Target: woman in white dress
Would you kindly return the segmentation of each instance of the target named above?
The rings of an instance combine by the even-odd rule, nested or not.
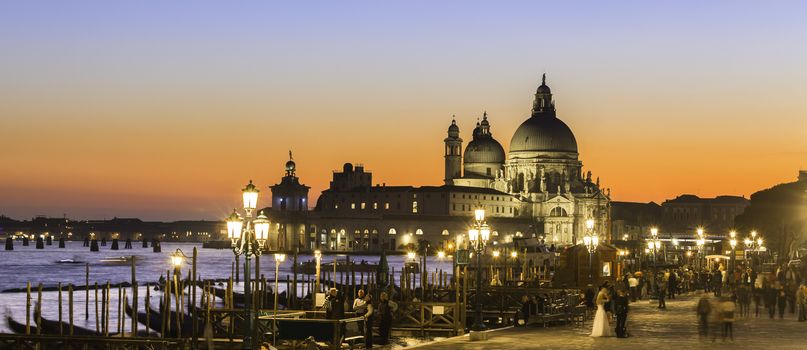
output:
[[[609,323],[605,308],[605,303],[607,303],[610,298],[606,287],[602,287],[599,292],[596,298],[596,303],[597,309],[595,314],[591,336],[594,337],[608,337],[615,336],[614,329],[612,329]]]

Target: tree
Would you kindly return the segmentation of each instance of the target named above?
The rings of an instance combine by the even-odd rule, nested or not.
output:
[[[778,252],[780,261],[786,257],[790,257],[795,248],[805,237],[805,229],[807,229],[807,182],[795,182],[777,185],[752,194],[749,205],[744,212],[735,218],[735,226],[745,233],[756,229],[764,238],[764,246],[774,252]]]

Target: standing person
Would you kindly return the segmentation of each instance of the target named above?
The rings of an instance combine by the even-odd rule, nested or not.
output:
[[[603,285],[600,290],[596,298],[596,305],[597,309],[594,318],[591,336],[594,337],[609,337],[614,336],[614,332],[610,326],[606,312],[606,305],[609,300],[607,285]]]
[[[357,296],[354,300],[352,310],[358,314],[360,315],[365,313],[366,312],[365,307],[366,309],[365,293],[363,289],[361,289],[357,291]]]
[[[637,301],[637,297],[639,282],[637,278],[635,276],[631,275],[628,280],[628,282],[630,293],[630,298],[632,302],[636,302]]]
[[[647,295],[647,285],[645,275],[640,272],[638,272],[638,287],[637,285],[638,296],[637,296],[639,300],[643,300]]]
[[[585,301],[584,301],[587,308],[592,309],[595,307],[595,293],[591,284],[588,284],[584,294]]]
[[[658,309],[666,309],[666,299],[665,301],[667,290],[666,292],[667,286],[668,281],[665,281],[664,274],[660,273],[656,278],[657,282],[657,287]]]
[[[711,311],[711,304],[707,293],[700,298],[697,306],[696,311],[698,317],[699,335],[702,339],[708,337],[709,333],[709,316]]]
[[[749,317],[750,315],[751,292],[749,287],[742,283],[737,286],[737,295],[738,303],[740,306],[740,317]]]
[[[734,302],[730,300],[730,298],[726,297],[722,299],[719,305],[720,314],[720,318],[722,322],[722,338],[724,342],[728,335],[733,342],[733,324],[734,320],[735,306]]]
[[[805,285],[805,282],[802,282],[799,287],[796,293],[796,298],[798,306],[798,322],[802,322],[807,320],[807,285]]]
[[[382,292],[380,295],[380,299],[378,307],[379,323],[379,335],[380,337],[379,344],[385,345],[389,344],[391,326],[392,324],[392,318],[393,314],[397,308],[397,304],[390,300],[386,292]]]
[[[328,295],[326,299],[329,305],[326,314],[326,318],[335,320],[344,319],[345,317],[345,299],[343,294],[335,288],[331,288]]]
[[[677,286],[677,278],[675,270],[671,270],[669,274],[668,281],[668,290],[669,296],[671,299],[675,299],[675,297]]]
[[[365,327],[364,331],[365,349],[372,349],[373,345],[373,330],[374,312],[374,308],[372,304],[372,295],[368,294],[364,298],[364,311],[363,316],[365,320]]]
[[[714,294],[715,297],[720,297],[721,295],[722,282],[723,276],[722,272],[718,269],[716,269],[712,275],[712,279]]]
[[[753,287],[753,283],[752,286],[751,293],[754,301],[755,307],[755,317],[759,317],[760,313],[760,307],[763,301],[762,294],[762,289]]]
[[[788,297],[784,287],[780,285],[777,291],[776,303],[777,305],[780,319],[783,319],[786,307]]]
[[[773,287],[771,283],[769,283],[763,287],[764,299],[766,308],[768,309],[769,316],[772,320],[774,318],[776,309],[777,296],[778,292],[776,288]]]
[[[530,295],[523,295],[521,300],[520,319],[518,320],[516,325],[522,325],[527,326],[533,305],[534,305],[529,296]]]
[[[626,328],[626,322],[629,309],[629,303],[628,298],[624,289],[617,290],[617,295],[614,299],[614,311],[617,319],[616,324],[615,331],[617,338],[626,338],[628,335]]]

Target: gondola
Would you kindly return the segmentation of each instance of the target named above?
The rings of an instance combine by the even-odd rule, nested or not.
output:
[[[162,322],[161,315],[150,312],[147,316],[145,312],[137,312],[137,321],[144,326],[148,324],[149,328],[154,331],[159,332],[161,331],[160,327]],[[125,311],[126,315],[130,317],[134,317],[133,315],[134,311],[131,306],[127,298],[125,305]]]
[[[10,315],[6,315],[7,324],[12,331],[17,334],[26,334],[26,325],[18,322],[13,319]],[[30,325],[30,334],[37,334],[37,327],[34,325]]]

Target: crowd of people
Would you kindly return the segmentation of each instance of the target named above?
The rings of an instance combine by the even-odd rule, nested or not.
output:
[[[586,290],[584,303],[595,312],[591,336],[597,337],[608,336],[627,337],[628,332],[625,326],[630,302],[634,302],[646,299],[657,299],[657,309],[666,310],[667,299],[674,299],[681,294],[694,292],[700,290],[704,292],[696,307],[699,331],[702,338],[716,340],[719,335],[724,340],[734,340],[733,325],[736,318],[764,317],[784,319],[786,313],[794,314],[799,322],[807,321],[807,286],[797,270],[785,265],[781,266],[774,272],[762,273],[750,268],[739,268],[730,273],[723,265],[717,265],[714,269],[698,271],[682,268],[667,268],[627,273],[614,283],[605,282],[596,292],[590,284]]]
[[[391,300],[386,292],[381,292],[377,303],[373,302],[372,294],[367,293],[363,290],[358,290],[357,294],[353,301],[350,311],[355,312],[357,317],[362,317],[365,319],[363,332],[365,344],[365,348],[371,349],[374,343],[382,345],[389,344],[393,315],[397,308],[397,304]],[[327,319],[340,320],[345,318],[346,309],[348,305],[344,294],[336,288],[331,288],[326,296],[326,299],[323,306]],[[376,342],[373,335],[373,328],[376,327],[376,317],[378,320],[378,327],[379,338]]]

